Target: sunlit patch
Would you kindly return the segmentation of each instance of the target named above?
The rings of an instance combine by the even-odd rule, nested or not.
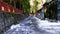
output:
[[[12,29],[19,27],[20,27],[20,24],[16,24],[18,25],[12,25],[11,28]]]
[[[12,10],[8,9],[9,12]]]
[[[46,32],[55,33],[55,31],[53,30],[46,30]]]
[[[13,14],[15,12],[13,8]]]
[[[2,9],[4,12],[4,7],[2,5]]]

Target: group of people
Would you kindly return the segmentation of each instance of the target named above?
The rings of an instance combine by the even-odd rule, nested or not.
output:
[[[31,13],[30,16],[35,16],[41,19],[45,19],[45,16],[44,15],[48,7],[48,3],[45,3],[41,9],[37,11],[35,12],[37,13]]]

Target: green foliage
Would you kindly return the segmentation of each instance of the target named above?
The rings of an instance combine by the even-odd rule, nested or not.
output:
[[[46,15],[48,12],[49,16],[47,16],[51,19],[56,19],[57,17],[57,5],[55,0],[54,2],[50,4],[48,10],[47,8],[47,12]]]
[[[8,0],[3,0],[4,2],[9,3],[11,2]]]
[[[28,14],[30,11],[30,5],[29,0],[20,0],[21,4],[22,2],[24,13]]]

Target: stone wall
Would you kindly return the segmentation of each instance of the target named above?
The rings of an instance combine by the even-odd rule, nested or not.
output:
[[[20,22],[22,20],[28,16],[19,15],[11,13],[4,12],[0,12],[0,34],[1,34],[9,29],[12,24],[16,24]]]

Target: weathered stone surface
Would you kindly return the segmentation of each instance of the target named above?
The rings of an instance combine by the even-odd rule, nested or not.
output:
[[[25,17],[22,15],[13,14],[2,12],[0,12],[0,33],[4,33],[3,32],[8,30],[11,25],[14,24],[18,23],[19,21],[24,19]]]

